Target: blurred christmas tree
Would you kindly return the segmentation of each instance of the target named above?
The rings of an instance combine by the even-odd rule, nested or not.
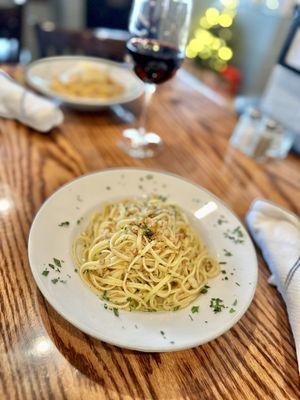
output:
[[[233,35],[232,26],[237,12],[238,0],[219,0],[217,7],[210,7],[205,10],[204,15],[200,16],[197,27],[186,49],[186,56],[197,61],[200,65],[204,67],[220,73],[224,78],[232,83],[232,92],[236,91],[240,78],[240,74],[238,70],[228,63],[233,59],[234,54],[232,46]]]

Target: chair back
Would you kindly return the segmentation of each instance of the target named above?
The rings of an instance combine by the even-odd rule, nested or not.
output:
[[[46,57],[56,55],[85,55],[106,58],[122,62],[126,54],[126,41],[121,39],[113,39],[108,37],[104,39],[97,38],[91,30],[78,31],[56,28],[52,22],[46,22],[41,24],[37,24],[35,28],[39,54],[39,57]]]

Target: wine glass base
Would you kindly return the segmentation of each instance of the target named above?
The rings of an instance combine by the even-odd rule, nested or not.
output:
[[[161,138],[156,134],[152,132],[146,133],[142,137],[137,129],[127,129],[123,131],[123,139],[118,142],[118,146],[127,154],[134,158],[148,158],[153,157],[160,153],[163,146],[163,142]]]

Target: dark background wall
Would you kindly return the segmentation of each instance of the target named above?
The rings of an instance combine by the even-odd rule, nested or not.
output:
[[[118,29],[122,29],[126,30],[128,26],[128,19],[131,6],[132,0],[86,0],[86,22],[88,27],[106,27]]]

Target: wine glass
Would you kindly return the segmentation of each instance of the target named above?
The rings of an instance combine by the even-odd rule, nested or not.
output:
[[[137,128],[126,129],[123,133],[123,139],[119,144],[122,149],[131,156],[137,158],[151,157],[157,154],[161,150],[163,143],[161,138],[155,133],[147,131],[145,127],[147,118],[147,110],[152,94],[155,92],[156,84],[160,84],[171,78],[181,65],[184,59],[186,42],[188,36],[192,5],[192,0],[134,0],[129,23],[129,29],[131,37],[127,43],[127,49],[133,60],[135,73],[139,78],[145,82],[145,88],[144,101]]]

